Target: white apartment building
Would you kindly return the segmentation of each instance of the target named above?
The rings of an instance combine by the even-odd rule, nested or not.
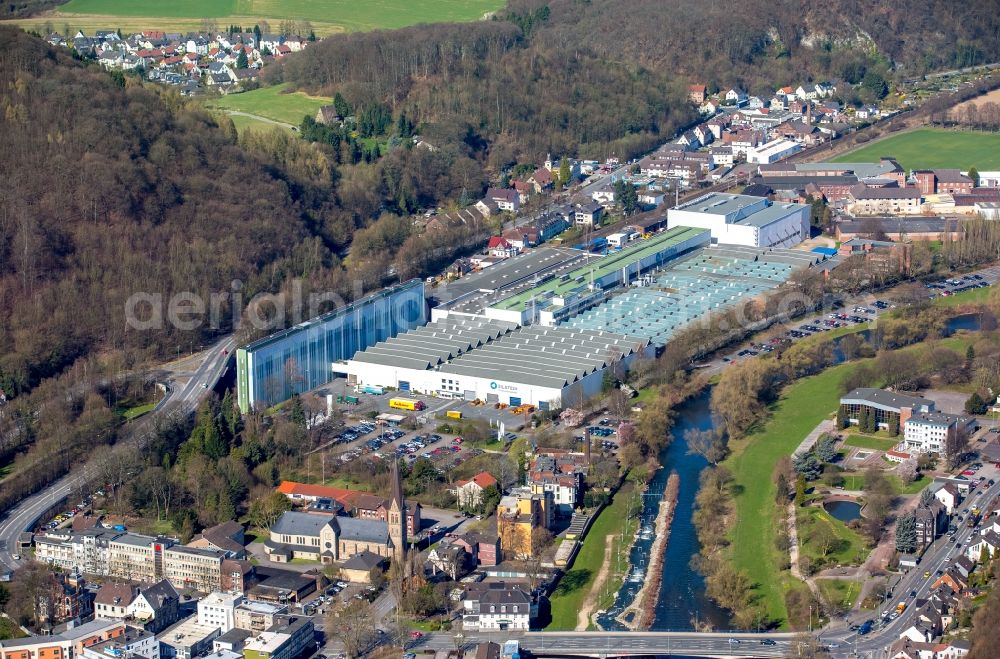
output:
[[[198,601],[197,607],[199,623],[208,626],[218,626],[224,634],[236,627],[235,610],[243,601],[244,597],[240,594],[213,592]]]
[[[948,439],[966,430],[969,426],[974,424],[974,419],[940,412],[917,413],[909,417],[904,424],[902,450],[913,453],[942,453],[946,451]]]
[[[287,606],[252,600],[246,600],[234,608],[234,627],[252,632],[261,632],[273,626],[277,616],[287,613]]]
[[[164,553],[164,577],[170,581],[176,588],[194,588],[198,590],[211,592],[221,590],[222,562],[225,558],[225,551],[192,548],[178,545],[167,549]]]
[[[36,559],[68,571],[79,571],[89,575],[108,576],[132,582],[156,582],[165,578],[178,588],[193,588],[207,592],[222,590],[222,563],[226,556],[225,551],[188,547],[177,544],[175,539],[148,536],[107,529],[90,529],[82,532],[53,532],[35,538]]]

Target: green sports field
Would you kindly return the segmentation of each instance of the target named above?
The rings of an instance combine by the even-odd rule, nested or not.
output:
[[[96,29],[149,30],[183,31],[198,30],[207,18],[213,20],[220,26],[235,24],[247,26],[266,20],[275,31],[282,20],[309,20],[318,36],[323,36],[336,32],[399,28],[420,23],[459,22],[478,20],[504,6],[504,0],[372,0],[361,2],[354,0],[169,0],[165,2],[149,0],[70,0],[49,15],[10,21],[30,29],[45,29],[46,25],[60,31],[65,24],[73,30],[81,29],[89,33]]]
[[[1000,133],[989,133],[923,128],[893,136],[863,147],[835,158],[834,162],[878,162],[882,156],[894,156],[905,169],[956,168],[964,170],[974,166],[980,171],[1000,169]]]

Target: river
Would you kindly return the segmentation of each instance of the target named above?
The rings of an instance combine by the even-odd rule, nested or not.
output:
[[[703,576],[691,567],[691,559],[701,551],[692,520],[700,473],[708,465],[704,457],[688,454],[684,433],[690,429],[708,429],[711,425],[710,401],[711,387],[701,393],[677,407],[676,421],[671,431],[672,441],[659,455],[660,467],[649,484],[640,518],[639,528],[643,531],[636,541],[630,553],[631,570],[610,609],[596,617],[598,622],[605,630],[625,631],[625,627],[615,619],[633,600],[643,583],[654,536],[652,532],[667,479],[672,470],[680,475],[679,497],[668,539],[661,586],[652,631],[685,631],[694,629],[695,622],[706,622],[716,629],[729,629],[730,614],[712,602],[705,593]],[[975,331],[979,329],[980,317],[976,314],[965,314],[948,320],[944,333],[948,336],[959,330]],[[845,359],[835,338],[834,361],[839,364]],[[860,334],[867,340],[871,330],[866,330]]]
[[[709,403],[711,389],[706,390],[676,408],[677,418],[671,431],[672,442],[659,456],[661,465],[650,482],[641,514],[639,528],[644,531],[633,547],[630,556],[632,569],[610,609],[596,618],[603,628],[609,630],[626,630],[615,618],[631,602],[642,585],[649,560],[649,553],[653,540],[652,531],[666,482],[672,470],[680,475],[678,501],[668,539],[656,614],[652,629],[658,631],[680,631],[693,629],[695,620],[708,622],[720,629],[728,628],[729,613],[714,604],[705,594],[703,577],[691,567],[691,560],[700,550],[692,520],[699,475],[708,462],[700,456],[688,454],[684,433],[689,429],[706,429],[712,424]]]

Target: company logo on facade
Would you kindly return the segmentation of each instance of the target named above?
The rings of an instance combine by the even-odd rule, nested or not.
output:
[[[501,385],[494,381],[490,382],[490,388],[493,390],[497,390],[509,392],[517,392],[518,390],[517,386],[507,385]]]

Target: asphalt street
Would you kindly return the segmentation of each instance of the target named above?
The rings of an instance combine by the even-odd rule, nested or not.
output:
[[[83,466],[77,470],[61,478],[45,489],[28,497],[0,518],[0,572],[17,569],[19,562],[13,558],[19,534],[32,528],[45,511],[69,495],[87,479],[87,465]],[[213,388],[224,371],[226,363],[235,346],[233,336],[226,336],[208,349],[206,359],[191,375],[187,382],[176,386],[171,382],[166,394],[152,413],[141,418],[146,424],[150,418],[163,415],[185,415],[194,412],[204,395]]]

